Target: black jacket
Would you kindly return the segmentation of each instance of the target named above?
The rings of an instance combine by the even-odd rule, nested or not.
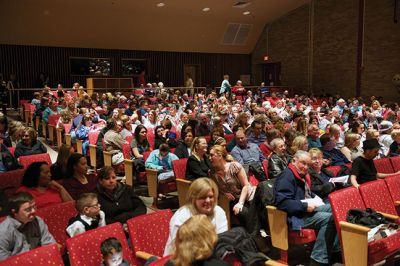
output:
[[[258,261],[264,261],[268,258],[263,254],[258,251],[255,241],[252,238],[246,231],[243,227],[236,227],[218,235],[218,241],[214,249],[215,257],[219,258],[223,258],[227,252],[234,252],[240,260],[245,266],[250,265]]]
[[[268,165],[268,176],[271,180],[271,178],[275,178],[282,172],[286,169],[288,165],[288,161],[283,159],[274,152],[273,152],[268,160],[269,160]]]
[[[29,147],[20,142],[17,143],[16,148],[14,154],[15,158],[17,158],[21,156],[46,153],[47,152],[47,148],[38,140],[34,141],[33,140],[32,147]]]
[[[308,171],[311,179],[311,190],[321,198],[323,199],[328,197],[329,193],[333,192],[335,189],[335,185],[332,183],[325,181],[321,175],[316,172],[311,166]],[[328,176],[333,177],[333,174],[325,169],[321,169],[321,172]]]
[[[193,180],[200,177],[208,177],[209,175],[209,171],[211,167],[211,163],[207,156],[205,155],[203,160],[199,161],[194,155],[191,155],[188,159],[186,167],[186,179],[191,180]]]
[[[180,142],[176,148],[175,153],[179,158],[179,159],[188,158],[189,158],[189,155],[188,148],[184,142]]]
[[[109,224],[116,222],[127,223],[125,222],[129,219],[146,213],[146,207],[139,197],[136,195],[131,187],[119,183],[117,187],[112,195],[108,193],[98,184],[97,188],[98,200],[101,205],[101,209],[104,211],[106,223]]]

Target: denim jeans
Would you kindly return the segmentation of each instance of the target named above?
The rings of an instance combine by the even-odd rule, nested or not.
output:
[[[304,218],[304,228],[308,228],[313,229],[317,231],[317,236],[315,244],[311,254],[311,258],[319,263],[328,264],[330,256],[332,252],[339,252],[340,248],[335,226],[332,214],[331,207],[328,203],[315,209],[314,212],[307,214]]]

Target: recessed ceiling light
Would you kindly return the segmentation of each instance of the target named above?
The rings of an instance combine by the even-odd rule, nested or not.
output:
[[[159,2],[161,3],[159,3],[155,6],[160,7],[166,6],[165,5],[165,3]]]
[[[247,11],[243,12],[243,15],[249,15],[250,13],[250,11]]]
[[[210,8],[208,7],[206,7],[201,10],[205,12],[211,11],[210,10]]]

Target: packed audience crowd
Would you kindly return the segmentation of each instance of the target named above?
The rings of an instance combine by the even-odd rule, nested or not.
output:
[[[198,257],[209,261],[209,265],[224,265],[210,258],[216,241],[216,235],[229,231],[226,213],[216,204],[219,193],[229,199],[233,222],[244,227],[249,235],[259,234],[261,228],[254,228],[256,192],[258,183],[275,178],[274,191],[275,205],[288,213],[288,222],[291,229],[312,228],[318,230],[317,239],[311,254],[311,261],[323,265],[340,260],[340,248],[328,198],[329,193],[350,186],[355,186],[390,175],[377,172],[373,163],[374,159],[400,155],[400,111],[397,103],[383,104],[373,96],[368,99],[356,98],[344,99],[339,96],[318,97],[303,95],[289,95],[288,91],[270,91],[265,85],[256,91],[246,90],[239,81],[232,88],[226,75],[219,92],[187,94],[150,84],[138,93],[128,95],[96,92],[89,96],[77,83],[70,91],[59,85],[55,92],[47,88],[35,93],[31,103],[37,107],[34,116],[40,117],[41,123],[48,123],[49,116],[56,114],[60,115],[57,127],[63,128],[63,124],[72,124],[71,129],[63,134],[71,134],[72,146],[63,144],[59,149],[58,160],[52,165],[42,162],[33,163],[26,169],[21,186],[16,193],[8,198],[8,205],[3,205],[7,218],[0,225],[0,260],[36,247],[55,242],[42,219],[35,215],[36,208],[75,200],[78,215],[72,218],[65,231],[72,237],[94,228],[116,222],[126,223],[128,219],[146,213],[146,207],[130,186],[118,181],[118,175],[123,174],[123,145],[129,145],[134,167],[133,180],[141,182],[140,174],[147,168],[156,170],[159,183],[175,182],[172,161],[187,158],[186,179],[193,181],[187,195],[187,203],[175,212],[170,223],[170,233],[163,255],[175,254],[166,265],[189,265],[196,259],[185,253],[185,239],[192,235],[200,239],[206,234],[210,236],[206,243],[211,251]],[[0,173],[20,169],[18,157],[46,152],[46,148],[41,141],[35,129],[1,115],[0,120],[1,155]],[[100,131],[97,141],[100,172],[88,173],[89,132]],[[121,249],[117,240],[109,238],[102,248],[105,265],[110,265],[106,256]],[[331,182],[333,174],[327,169],[331,166],[340,166],[339,175],[349,175],[348,182]],[[112,166],[101,166],[103,149],[112,154]],[[74,152],[75,140],[83,140],[82,155]],[[321,205],[308,199],[321,198]],[[151,152],[145,161],[144,152]]]

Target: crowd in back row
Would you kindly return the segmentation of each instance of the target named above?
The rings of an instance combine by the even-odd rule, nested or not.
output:
[[[289,213],[292,228],[314,226],[319,222],[311,219],[318,210],[327,214],[320,219],[331,219],[330,208],[317,208],[300,200],[318,195],[327,204],[327,195],[333,191],[349,185],[357,186],[362,183],[387,176],[376,172],[372,159],[399,155],[400,125],[398,121],[399,108],[397,104],[382,105],[372,96],[369,102],[358,99],[345,100],[339,97],[316,98],[303,95],[291,95],[286,91],[279,94],[262,90],[258,93],[246,92],[240,97],[230,94],[229,90],[218,95],[214,92],[207,95],[200,93],[191,97],[178,91],[171,93],[160,88],[155,88],[153,97],[146,96],[146,92],[140,95],[133,93],[128,97],[119,93],[88,96],[78,85],[71,91],[64,91],[60,85],[54,94],[48,88],[36,94],[31,103],[36,105],[36,114],[46,123],[49,115],[60,114],[59,126],[72,122],[70,134],[73,142],[77,139],[84,140],[84,155],[87,149],[89,131],[100,131],[97,147],[102,152],[102,140],[107,150],[112,153],[112,165],[120,165],[123,160],[122,146],[129,140],[130,152],[136,168],[136,176],[147,167],[159,170],[158,178],[163,181],[173,177],[171,161],[187,157],[186,177],[193,180],[202,177],[209,177],[213,179],[222,193],[232,202],[232,211],[246,228],[250,227],[252,215],[250,206],[256,190],[255,184],[249,182],[249,176],[254,176],[258,181],[277,178],[275,189],[276,205]],[[99,184],[107,187],[107,183],[91,181],[86,174],[86,159],[83,155],[73,165],[69,165],[76,155],[70,155],[70,147],[63,147],[67,152],[60,152],[59,157],[65,153],[69,159],[61,158],[54,167],[59,167],[52,174],[54,179],[66,179],[63,184],[69,195],[76,199],[81,193],[94,191]],[[9,146],[16,142],[15,157],[44,151],[36,151],[35,145],[40,145],[35,134],[30,135],[31,128],[24,129],[22,135],[12,134],[5,125],[2,132],[3,143]],[[326,263],[328,259],[326,239],[321,233],[311,257],[318,262]],[[349,183],[329,182],[333,174],[326,170],[329,166],[341,166],[340,174],[350,174]],[[109,191],[118,194],[116,185],[111,181]],[[143,153],[151,150],[150,156],[144,162]],[[268,159],[268,171],[264,171],[262,164]],[[62,186],[54,185],[60,192],[64,192]],[[312,214],[309,220],[302,212]],[[154,144],[148,139],[154,134]],[[292,182],[298,178],[302,183]],[[293,188],[301,186],[300,192]],[[233,134],[233,138],[226,137]]]

